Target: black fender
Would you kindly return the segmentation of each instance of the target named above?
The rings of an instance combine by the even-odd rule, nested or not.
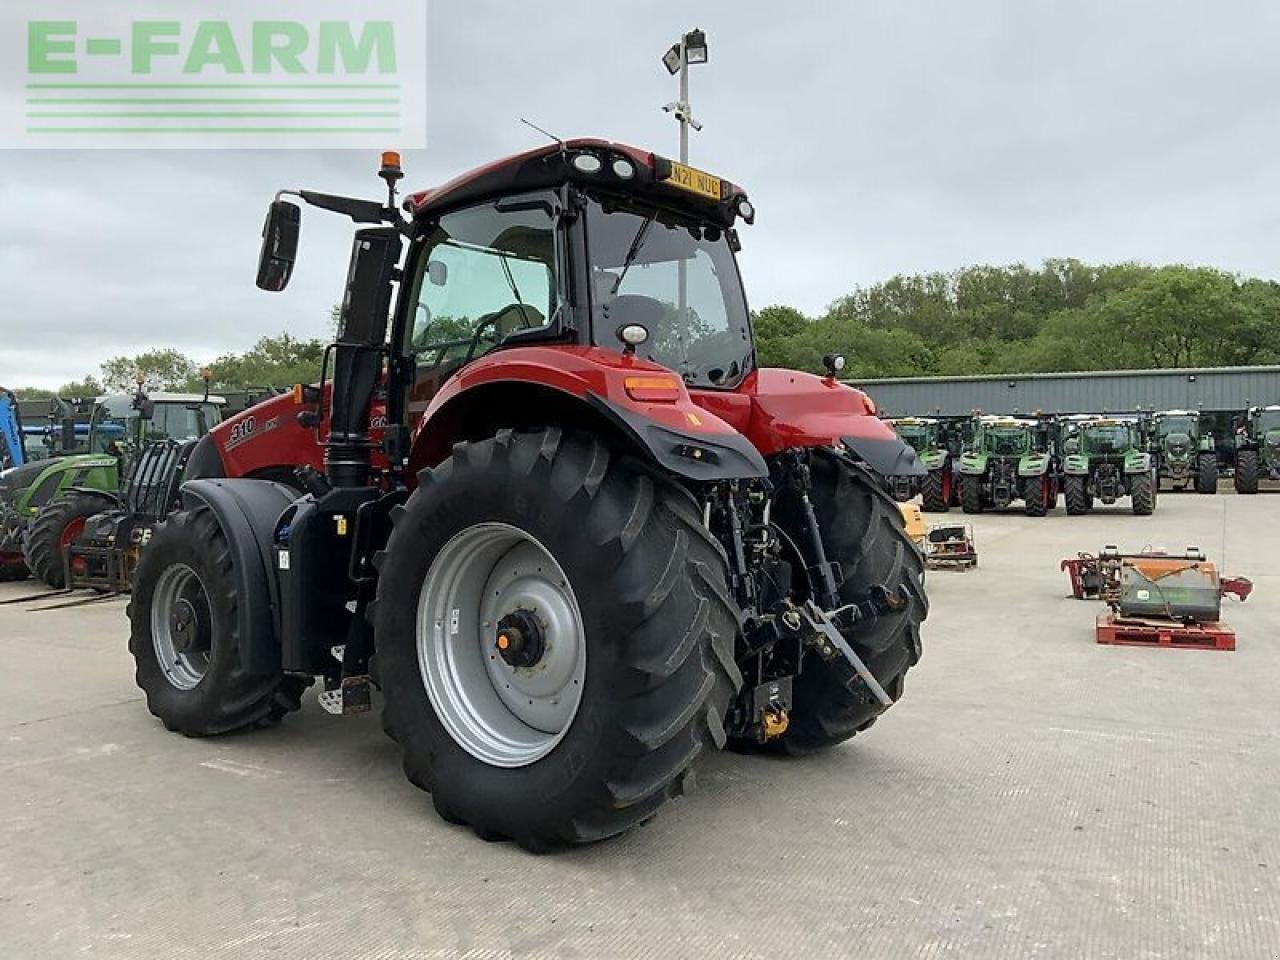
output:
[[[185,470],[185,476],[190,479],[205,478],[220,478],[226,476],[226,471],[219,451],[212,434],[207,433],[199,439],[188,458]]]
[[[631,440],[634,445],[667,472],[688,480],[701,481],[766,478],[769,474],[768,466],[756,447],[745,437],[736,433],[701,434],[683,432],[657,422],[595,394],[587,394],[588,403]]]
[[[281,646],[279,622],[279,586],[275,568],[275,533],[278,520],[297,497],[296,493],[283,485],[266,480],[205,478],[189,481],[181,487],[184,508],[208,507],[216,518],[232,553],[238,578],[237,601],[240,655],[244,669],[250,673],[271,674],[281,670]]]
[[[884,438],[851,435],[840,438],[848,452],[883,477],[898,476],[925,476],[928,472],[913,447],[896,436]]]

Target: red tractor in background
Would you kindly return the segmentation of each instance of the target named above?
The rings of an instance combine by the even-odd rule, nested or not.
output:
[[[737,222],[755,218],[745,192],[725,180],[626,145],[579,138],[487,165],[396,207],[399,157],[383,155],[387,203],[308,192],[281,192],[267,216],[257,285],[277,292],[287,285],[297,250],[301,201],[373,226],[356,231],[337,340],[328,350],[322,384],[269,400],[218,426],[191,454],[181,510],[158,526],[139,563],[131,607],[131,648],[149,708],[169,729],[203,737],[274,721],[298,707],[303,689],[322,678],[321,704],[336,714],[369,710],[372,685],[383,691],[383,727],[401,745],[405,770],[447,820],[538,850],[611,836],[645,819],[686,787],[698,756],[721,747],[803,754],[847,740],[902,696],[905,673],[920,658],[920,626],[927,612],[921,561],[883,480],[922,469],[863,394],[831,377],[759,367],[737,265]]]

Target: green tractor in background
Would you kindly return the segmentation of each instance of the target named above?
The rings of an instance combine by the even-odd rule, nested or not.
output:
[[[1152,419],[1153,442],[1152,447],[1157,466],[1157,484],[1167,480],[1174,490],[1184,490],[1191,484],[1200,494],[1215,494],[1217,487],[1217,456],[1213,434],[1202,429],[1199,412],[1183,410],[1169,410],[1155,413]]]
[[[954,463],[962,444],[962,432],[956,429],[955,418],[925,417],[902,417],[889,420],[898,436],[915,450],[927,473],[921,476],[889,476],[891,492],[896,500],[904,503],[918,494],[922,497],[922,509],[927,512],[946,512],[950,507],[959,505],[959,495],[954,476]]]
[[[1017,500],[1022,499],[1027,516],[1043,516],[1056,505],[1058,494],[1057,450],[1050,419],[979,414],[973,421],[972,437],[959,459],[961,507],[967,513],[979,513],[986,509],[1004,509]]]
[[[1079,415],[1069,418],[1064,424],[1062,482],[1067,514],[1080,515],[1090,512],[1096,499],[1110,505],[1122,497],[1129,495],[1134,515],[1150,515],[1155,509],[1158,486],[1156,461],[1148,449],[1148,423],[1145,417]]]
[[[132,461],[146,445],[157,440],[197,438],[221,420],[222,399],[206,395],[161,393],[148,396],[140,391],[135,395],[109,395],[97,399],[89,422],[88,453],[35,461],[0,474],[0,580],[24,579],[32,573],[51,587],[60,588],[65,584],[64,554],[90,516],[118,506],[118,491]]]
[[[1251,406],[1237,428],[1235,436],[1235,455],[1234,486],[1239,494],[1256,494],[1260,479],[1280,480],[1280,405]]]

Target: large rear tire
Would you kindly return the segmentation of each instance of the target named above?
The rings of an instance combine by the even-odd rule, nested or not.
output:
[[[1197,472],[1195,485],[1197,493],[1204,494],[1216,494],[1218,474],[1216,453],[1200,453],[1197,459]]]
[[[1091,504],[1087,489],[1087,477],[1078,475],[1067,475],[1064,480],[1064,498],[1067,515],[1082,515],[1088,512]]]
[[[981,478],[976,475],[965,475],[960,479],[962,509],[964,513],[969,514],[981,513],[983,509],[981,490]]]
[[[383,727],[402,747],[405,774],[428,793],[443,819],[468,825],[484,839],[509,839],[534,852],[613,836],[648,818],[689,785],[694,761],[726,743],[724,719],[742,678],[733,656],[740,615],[728,596],[726,559],[687,492],[592,439],[570,437],[555,428],[527,435],[504,431],[495,438],[456,446],[449,460],[420,474],[418,487],[394,518],[395,528],[379,561],[380,578],[373,618],[385,699]],[[539,659],[528,665],[497,658],[499,624],[516,615],[537,617]],[[556,685],[529,693],[528,704],[512,698],[512,686],[532,691],[536,673],[549,662]],[[573,699],[572,709],[534,715],[556,690]],[[456,548],[473,540],[479,546],[469,556]]]
[[[811,501],[821,529],[826,558],[840,565],[844,578],[839,591],[842,603],[863,600],[872,586],[881,585],[894,592],[904,587],[911,600],[904,609],[841,632],[894,701],[902,696],[906,672],[919,661],[921,649],[920,627],[928,612],[922,555],[907,536],[901,512],[870,475],[822,451],[813,454]],[[766,750],[802,756],[840,743],[869,727],[884,709],[845,660],[824,661],[810,655],[793,682],[793,707],[787,732],[766,744]],[[798,544],[808,543],[802,505],[789,491],[775,500],[774,519]],[[753,742],[734,742],[736,749],[759,749]],[[779,482],[778,490],[789,490]]]
[[[948,464],[937,469],[929,471],[921,480],[922,510],[926,512],[948,512],[950,508],[952,473]]]
[[[1133,475],[1130,484],[1130,492],[1132,512],[1135,515],[1147,516],[1153,513],[1157,496],[1152,472]]]
[[[42,507],[24,537],[23,550],[27,564],[35,576],[51,587],[62,590],[66,585],[66,556],[71,544],[84,528],[86,519],[113,508],[115,502],[103,495],[72,491],[54,498]]]
[[[1260,462],[1258,451],[1250,449],[1242,449],[1237,452],[1233,483],[1238,494],[1254,494],[1258,492]]]
[[[249,674],[242,667],[239,654],[238,583],[234,556],[214,514],[205,506],[178,512],[156,526],[137,566],[128,613],[132,622],[129,649],[135,659],[137,684],[144,692],[148,708],[170,730],[190,736],[209,736],[273,723],[300,706],[300,696],[312,679],[278,673],[269,675]]]

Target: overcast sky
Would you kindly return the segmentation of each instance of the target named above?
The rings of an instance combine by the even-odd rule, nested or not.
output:
[[[693,137],[691,161],[746,186],[759,212],[756,225],[744,230],[743,271],[753,308],[782,301],[815,313],[846,292],[897,273],[1073,256],[1089,261],[1194,262],[1275,280],[1280,249],[1280,5],[1260,2],[916,2],[786,3],[755,0],[640,5],[609,0],[432,0],[430,5],[428,150],[405,153],[406,187],[420,188],[541,140],[516,119],[524,115],[560,135],[598,135],[674,154],[676,124],[658,109],[676,93],[658,58],[683,30],[701,25],[709,36],[710,64],[692,69],[692,101],[706,128]],[[51,386],[92,373],[110,355],[174,346],[199,362],[284,330],[303,337],[328,335],[327,309],[341,294],[351,225],[316,212],[305,215],[302,257],[288,292],[271,296],[253,287],[262,211],[277,187],[292,186],[379,196],[375,155],[351,151],[0,152],[0,384]]]

